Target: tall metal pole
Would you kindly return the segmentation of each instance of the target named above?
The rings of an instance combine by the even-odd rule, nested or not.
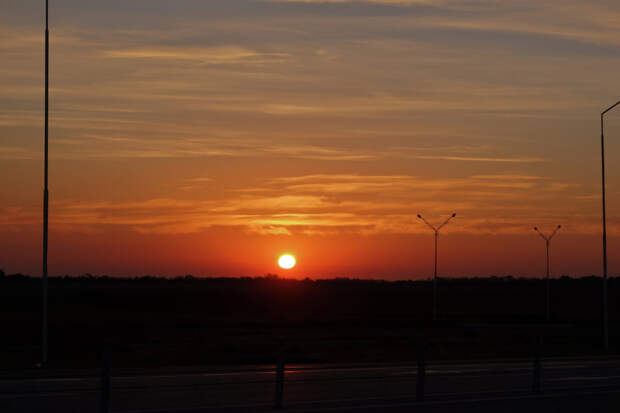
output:
[[[438,308],[437,299],[437,256],[438,236],[438,232],[439,231],[435,230],[434,243],[434,268],[433,291],[433,320],[436,321],[438,314],[437,306]]]
[[[549,240],[546,240],[546,319],[548,323],[550,320],[550,276],[549,255],[549,248],[550,244]]]
[[[602,245],[603,243],[603,298],[602,302],[603,340],[603,346],[606,353],[609,348],[608,317],[608,305],[607,282],[607,242],[606,219],[606,190],[605,167],[604,133],[604,115],[613,108],[620,104],[620,100],[613,105],[606,109],[601,114],[601,118],[600,122],[601,126],[601,159],[602,206],[602,214],[603,236]]]
[[[44,144],[44,183],[43,206],[43,239],[42,282],[42,309],[41,354],[41,366],[45,366],[48,359],[48,340],[47,322],[48,292],[48,271],[47,267],[48,245],[48,203],[49,199],[48,186],[48,151],[49,89],[49,38],[48,15],[48,0],[45,3],[45,89]]]
[[[602,242],[603,246],[603,284],[602,311],[603,346],[606,353],[608,350],[608,331],[607,329],[608,325],[607,302],[607,242],[606,219],[606,212],[605,163],[604,138],[604,112],[601,115],[601,151],[602,183],[602,212],[603,238]]]

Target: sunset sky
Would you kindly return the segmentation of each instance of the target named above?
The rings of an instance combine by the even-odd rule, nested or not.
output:
[[[440,235],[440,274],[446,276],[538,276],[544,273],[544,242],[532,231],[535,224],[548,233],[558,224],[564,226],[552,243],[553,274],[586,275],[601,273],[600,148],[599,113],[620,98],[620,3],[616,0],[357,0],[51,0],[50,197],[50,274],[258,276],[268,273],[315,278],[339,276],[403,279],[427,278],[432,274],[433,234],[416,216],[418,212],[437,224],[456,211],[457,216]],[[43,1],[1,0],[0,5],[0,269],[39,276],[41,269],[43,101]],[[620,270],[620,112],[607,116],[608,196],[610,275]],[[277,257],[290,252],[298,259],[294,270],[277,269]]]

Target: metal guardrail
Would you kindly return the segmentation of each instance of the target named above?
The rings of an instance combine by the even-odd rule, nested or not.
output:
[[[275,387],[273,409],[280,410],[284,408],[284,396],[286,373],[286,350],[284,346],[280,346],[276,359],[274,375],[270,380],[257,380],[237,382],[227,382],[192,384],[136,386],[122,386],[122,390],[175,389],[194,387],[235,385],[239,386],[257,384],[265,384],[272,383]],[[426,340],[417,342],[417,359],[415,399],[419,403],[425,403],[427,375],[427,356],[429,344]],[[105,352],[101,383],[101,413],[109,413],[112,386],[111,375],[110,356],[109,352]],[[535,353],[533,358],[532,377],[532,394],[539,395],[543,392],[542,379],[543,364],[541,356],[542,341],[539,336],[536,341]],[[359,377],[339,379],[327,379],[323,378],[311,379],[304,379],[303,382],[328,382],[363,380],[379,380],[388,378],[388,375],[369,375]]]
[[[422,404],[433,402],[443,389],[444,380],[459,377],[452,375],[450,365],[462,370],[469,376],[484,377],[501,377],[505,371],[519,369],[510,376],[519,380],[506,391],[538,396],[560,389],[553,385],[554,376],[553,369],[563,368],[557,359],[543,359],[543,340],[538,336],[529,359],[505,360],[501,362],[514,362],[517,366],[493,366],[489,361],[465,364],[438,361],[429,367],[429,352],[432,342],[420,339],[413,347],[417,352],[416,363],[382,365],[364,364],[359,366],[343,365],[336,369],[332,365],[312,366],[287,365],[286,346],[280,345],[273,364],[259,369],[238,370],[231,372],[227,370],[217,370],[213,373],[173,374],[162,376],[152,375],[124,376],[123,369],[115,370],[118,375],[113,376],[111,352],[105,351],[100,378],[94,377],[82,378],[82,386],[73,386],[69,389],[50,385],[49,390],[38,393],[50,395],[67,393],[67,390],[89,392],[99,401],[99,412],[109,413],[116,394],[121,393],[143,392],[156,394],[162,392],[182,392],[187,389],[196,389],[199,393],[210,394],[209,388],[235,386],[235,391],[242,391],[248,385],[260,390],[254,394],[260,398],[261,406],[267,405],[275,409],[284,409],[286,404],[285,391],[290,399],[299,402],[295,397],[306,383],[325,383],[330,392],[343,386],[343,393],[359,391],[360,388],[369,389],[380,383],[376,396],[387,397],[383,392],[392,392],[391,385],[397,383],[399,391],[411,392],[401,397],[409,397]],[[478,390],[474,389],[462,394],[475,394],[500,393],[493,384],[487,387],[494,379],[480,382],[484,385]],[[543,380],[544,367],[547,362],[554,366],[547,381]],[[478,363],[486,367],[482,370],[475,370]],[[35,391],[40,389],[36,383],[31,386]],[[273,399],[270,400],[269,389],[273,389]],[[571,390],[570,386],[562,386],[562,390]],[[586,368],[598,368],[596,363]],[[322,384],[317,384],[317,389],[323,389]],[[213,390],[214,394],[219,394],[220,390]],[[376,395],[365,393],[365,397]],[[477,371],[484,371],[479,376]],[[362,384],[365,380],[370,384]]]

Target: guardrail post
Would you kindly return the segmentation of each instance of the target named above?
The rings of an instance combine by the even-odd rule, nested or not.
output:
[[[280,346],[277,356],[276,361],[276,369],[275,392],[275,398],[274,405],[275,409],[282,409],[283,407],[284,378],[285,370],[285,353],[284,346]]]
[[[417,386],[416,393],[416,399],[419,403],[424,401],[425,384],[426,366],[426,348],[427,346],[425,340],[422,340],[417,342],[417,375],[416,382]]]
[[[110,395],[111,382],[110,373],[110,356],[109,352],[106,348],[103,353],[103,363],[102,378],[101,401],[101,413],[109,413]]]
[[[539,335],[536,340],[535,357],[534,361],[533,378],[533,391],[536,395],[541,393],[542,372],[541,351],[541,341],[542,341]]]

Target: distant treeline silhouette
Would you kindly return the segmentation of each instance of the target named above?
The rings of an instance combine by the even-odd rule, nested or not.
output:
[[[78,275],[72,275],[50,276],[50,279],[65,280],[108,280],[126,282],[124,281],[164,282],[168,281],[175,282],[183,281],[190,282],[233,282],[263,281],[267,280],[291,283],[309,282],[328,283],[337,283],[350,282],[376,284],[376,283],[401,285],[406,284],[430,282],[430,278],[423,279],[389,280],[377,278],[364,278],[352,277],[314,278],[308,277],[299,279],[295,278],[282,277],[277,274],[266,274],[262,276],[243,276],[239,277],[213,276],[201,277],[190,274],[175,276],[155,276],[151,275],[137,276],[124,276],[96,275],[89,273]],[[531,276],[497,276],[472,276],[450,277],[440,277],[442,281],[453,282],[487,282],[494,283],[499,282],[524,281],[541,280],[541,277]],[[0,278],[7,280],[35,281],[41,278],[19,273],[7,274],[0,268]],[[568,280],[601,279],[598,275],[576,276],[561,275],[553,280]],[[609,278],[619,278],[613,276]]]
[[[104,346],[112,347],[117,365],[145,365],[215,363],[271,363],[277,342],[291,343],[290,358],[302,362],[402,360],[412,356],[412,344],[422,335],[434,341],[433,358],[448,358],[530,356],[530,345],[538,334],[568,337],[557,341],[553,354],[589,354],[600,344],[601,308],[601,278],[593,276],[578,278],[563,277],[551,280],[552,324],[545,324],[545,284],[543,279],[503,277],[441,279],[439,288],[440,318],[438,323],[432,323],[432,284],[430,280],[412,281],[390,281],[349,278],[293,280],[272,275],[240,278],[152,277],[118,278],[86,274],[79,277],[51,277],[49,281],[50,359],[62,364],[95,365]],[[0,342],[0,361],[6,365],[30,363],[38,359],[41,299],[40,279],[19,274],[0,276],[0,317],[5,339]],[[609,283],[612,343],[618,343],[620,281],[614,277]]]

